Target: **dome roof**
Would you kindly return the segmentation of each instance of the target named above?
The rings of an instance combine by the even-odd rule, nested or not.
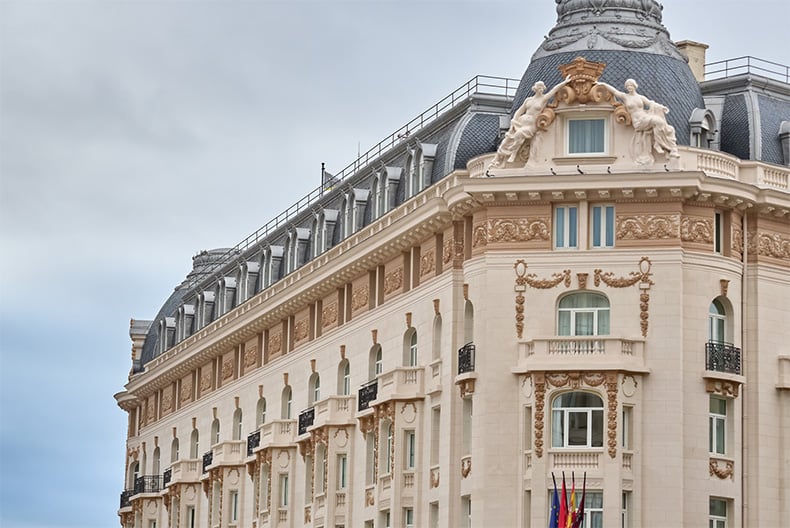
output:
[[[625,79],[634,78],[639,84],[639,93],[670,108],[668,122],[675,127],[678,143],[689,144],[689,118],[694,108],[705,108],[699,85],[684,58],[670,39],[669,33],[662,23],[662,6],[654,0],[556,0],[558,17],[556,24],[534,55],[522,78],[512,106],[511,115],[531,93],[534,82],[541,81],[550,87],[563,80],[558,67],[580,56],[588,60],[607,64],[600,80],[622,89]]]

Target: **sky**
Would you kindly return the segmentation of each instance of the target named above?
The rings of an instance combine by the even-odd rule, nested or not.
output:
[[[150,319],[191,268],[191,259],[199,250],[233,246],[320,184],[321,163],[336,171],[477,74],[520,78],[531,56],[555,22],[555,3],[550,0],[347,0],[228,1],[0,0],[0,525],[4,528],[101,528],[119,526],[116,513],[123,484],[126,418],[112,397],[124,387],[130,366],[129,318]],[[782,48],[790,7],[786,0],[664,0],[664,21],[673,39],[709,43],[708,62],[748,55],[790,65],[790,48]]]

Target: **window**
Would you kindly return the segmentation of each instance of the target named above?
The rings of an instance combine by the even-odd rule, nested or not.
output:
[[[439,461],[440,441],[441,441],[440,436],[441,411],[440,407],[435,407],[432,409],[431,428],[431,442],[430,461],[431,465],[437,465]]]
[[[633,444],[633,406],[623,406],[622,417],[622,435],[621,444],[623,449],[630,450]]]
[[[404,508],[404,522],[405,528],[414,528],[414,512],[413,508]]]
[[[281,411],[281,419],[292,419],[292,391],[290,386],[286,386],[283,390],[282,394],[281,403],[282,406]]]
[[[366,433],[366,484],[370,485],[374,484],[374,477],[376,454],[375,438],[373,433]]]
[[[407,163],[407,198],[416,195],[421,189],[420,159],[420,154],[419,150],[411,150]]]
[[[417,366],[417,334],[415,328],[408,329],[404,337],[404,342],[403,365],[405,366],[412,367]]]
[[[631,492],[627,491],[623,491],[622,494],[621,524],[621,528],[630,528],[631,525],[629,509],[630,499]]]
[[[218,444],[220,440],[220,420],[215,418],[212,423],[211,430],[211,446]]]
[[[280,507],[287,508],[289,501],[289,474],[280,474],[279,479],[279,491]]]
[[[392,458],[393,436],[393,425],[389,421],[384,429],[385,438],[384,447],[384,452],[382,453],[383,461],[383,471],[386,475],[392,472],[392,464],[393,462]]]
[[[572,206],[564,205],[555,207],[554,222],[554,247],[558,249],[578,248],[578,206]]]
[[[377,219],[381,214],[381,189],[379,177],[375,176],[373,179],[371,186],[370,202],[371,210],[371,219]]]
[[[725,455],[726,449],[727,401],[723,398],[711,396],[709,406],[709,450],[710,454]]]
[[[439,506],[438,502],[432,502],[429,506],[429,528],[439,528]]]
[[[414,430],[410,430],[405,432],[405,469],[412,470],[415,468],[416,449],[416,436]]]
[[[610,330],[610,312],[608,299],[603,295],[595,293],[585,292],[567,295],[560,300],[558,311],[558,336],[581,336],[608,335]]]
[[[313,373],[310,378],[309,383],[308,401],[308,405],[311,406],[320,400],[320,377],[318,373]]]
[[[727,500],[718,498],[709,498],[709,528],[727,528]]]
[[[369,363],[369,376],[370,380],[374,379],[382,372],[383,368],[382,360],[383,360],[382,354],[382,350],[380,345],[376,345],[370,350]]]
[[[465,528],[472,528],[472,510],[471,497],[467,495],[461,498],[461,525]]]
[[[587,448],[603,446],[603,401],[598,395],[586,392],[571,392],[557,396],[552,402],[552,447],[561,448]]]
[[[152,469],[152,475],[159,475],[160,471],[160,448],[157,446],[154,450],[153,454]]]
[[[230,522],[234,522],[238,521],[238,500],[239,496],[237,490],[231,490],[229,498],[230,507],[229,518]]]
[[[344,490],[347,486],[347,469],[348,471],[347,462],[348,462],[346,454],[342,454],[337,456],[337,475],[338,479],[337,486],[339,490]]]
[[[149,523],[149,528],[157,528],[157,524],[156,520],[150,520]]]
[[[171,443],[171,463],[176,463],[179,459],[179,442],[178,438],[174,438],[172,442]]]
[[[615,221],[614,206],[610,205],[597,205],[591,207],[591,239],[593,248],[610,248],[614,247],[614,227]]]
[[[199,452],[199,433],[197,429],[193,429],[190,440],[190,459],[196,459],[200,456],[198,454]]]
[[[380,526],[384,527],[385,528],[390,528],[391,526],[391,520],[390,511],[386,510],[380,513]]]
[[[726,313],[723,304],[718,299],[714,299],[709,308],[709,341],[714,342],[725,342]]]
[[[243,438],[243,433],[242,412],[241,408],[237,408],[234,412],[233,419],[233,430],[232,434],[233,436],[233,440],[238,441]]]
[[[606,139],[605,128],[606,120],[602,118],[595,119],[569,119],[567,128],[568,136],[567,141],[569,154],[593,154],[606,152]]]
[[[722,253],[723,243],[723,216],[721,212],[717,211],[714,214],[714,249],[715,253],[720,254]]]
[[[129,472],[129,482],[126,489],[134,489],[136,480],[139,476],[140,469],[140,465],[138,462],[134,462],[131,466]]]
[[[266,422],[266,412],[267,404],[265,398],[261,397],[258,401],[256,411],[256,426],[258,427]]]
[[[442,324],[442,320],[441,315],[437,314],[434,319],[433,330],[432,357],[433,361],[441,358],[441,344]]]
[[[337,391],[339,395],[344,396],[350,395],[350,364],[348,360],[344,359],[340,364],[338,368],[338,387]]]
[[[324,488],[326,455],[326,447],[320,442],[315,449],[315,493],[322,494],[326,492]],[[309,482],[307,484],[309,487]]]
[[[603,528],[603,496],[602,492],[593,492],[587,491],[585,497],[585,519],[584,517],[585,528]]]
[[[187,528],[196,528],[196,512],[194,506],[187,506],[186,513]]]
[[[472,422],[473,414],[473,403],[472,398],[468,397],[463,399],[462,418],[462,454],[467,455],[471,453]]]

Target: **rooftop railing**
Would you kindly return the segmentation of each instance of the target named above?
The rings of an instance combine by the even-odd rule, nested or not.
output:
[[[744,74],[753,74],[758,75],[786,83],[790,83],[790,66],[749,56],[739,57],[705,64],[705,81],[710,80],[726,78]]]
[[[468,100],[472,94],[498,95],[504,97],[513,97],[521,80],[500,77],[482,76],[475,76],[435,104],[417,116],[362,154],[355,160],[333,176],[331,185],[335,186],[346,180],[396,146],[409,138],[412,133],[423,128],[436,121],[443,113]],[[276,230],[286,224],[299,214],[309,209],[329,191],[326,184],[322,184],[226,252],[217,262],[193,279],[188,286],[190,290],[216,273],[224,266],[249,249],[262,242]]]

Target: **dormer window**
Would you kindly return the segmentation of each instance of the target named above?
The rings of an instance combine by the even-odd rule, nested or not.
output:
[[[603,154],[607,152],[606,118],[602,117],[585,118],[571,118],[567,120],[567,136],[566,141],[568,154],[572,155],[589,154]]]

